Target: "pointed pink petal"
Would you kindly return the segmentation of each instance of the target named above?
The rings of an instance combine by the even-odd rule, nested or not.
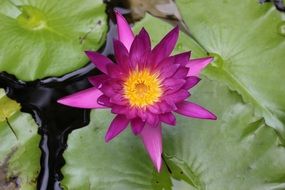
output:
[[[137,110],[138,109],[134,108],[129,107],[127,113],[126,112],[126,117],[130,120],[135,118],[136,116],[137,118]]]
[[[98,88],[101,86],[102,82],[106,80],[107,78],[108,80],[108,76],[103,74],[101,75],[99,75],[88,77],[88,81],[94,86]]]
[[[177,79],[178,78],[183,79],[187,76],[189,69],[190,68],[184,67],[180,67],[172,77],[172,78],[176,78]]]
[[[129,109],[128,107],[120,105],[115,104],[113,105],[112,106],[111,112],[114,114],[121,114],[126,115],[128,113]]]
[[[163,80],[171,76],[176,72],[179,67],[179,64],[174,64],[175,59],[172,57],[167,57],[158,64],[156,66],[153,70],[155,71],[153,72],[159,73],[159,76],[161,80]],[[152,64],[151,62],[149,65]]]
[[[110,102],[110,98],[105,95],[101,95],[98,99],[97,101],[98,103],[99,104],[106,107],[111,107],[112,105]]]
[[[193,76],[189,76],[188,78],[187,76],[186,82],[183,87],[183,88],[188,90],[189,89],[190,89],[196,85],[198,84],[201,79],[197,77]]]
[[[137,68],[136,66],[143,66],[146,61],[149,54],[151,50],[151,45],[150,38],[148,34],[144,28],[142,28],[140,32],[137,36],[135,36],[134,40],[131,46],[130,53],[130,58],[134,67],[132,68]]]
[[[183,66],[184,66],[188,63],[190,58],[191,52],[185,52],[183,53],[177,54],[173,56],[175,59],[175,64],[179,64]]]
[[[132,43],[134,39],[134,35],[129,25],[123,16],[117,11],[115,11],[117,23],[118,31],[118,37],[119,39],[124,45],[128,50],[129,52]]]
[[[128,106],[129,104],[128,100],[123,96],[123,93],[119,93],[115,94],[116,95],[110,97],[110,102],[118,105]]]
[[[94,108],[106,108],[98,103],[97,100],[102,94],[102,92],[96,88],[94,87],[91,88],[87,89],[62,98],[56,101],[58,102],[58,103],[72,107],[83,108],[93,109]]]
[[[143,128],[145,124],[145,122],[144,122],[138,117],[132,120],[131,121],[131,127],[134,134],[136,135],[140,134],[143,129]]]
[[[88,51],[85,52],[86,54],[89,58],[93,64],[95,64],[96,67],[101,71],[106,74],[108,74],[107,71],[107,65],[112,64],[114,63],[108,58],[96,52]]]
[[[128,126],[129,120],[123,115],[117,115],[113,120],[109,127],[105,137],[105,141],[108,142],[118,135]]]
[[[146,120],[147,115],[146,117],[146,111],[145,111],[141,109],[137,109],[137,114],[142,120],[143,121],[145,122]]]
[[[147,107],[147,109],[151,112],[155,114],[160,114],[161,112],[160,108],[158,104],[154,104]]]
[[[167,104],[168,103],[170,105],[174,104],[175,103],[183,101],[190,96],[190,92],[189,94],[188,90],[182,89],[178,90],[180,91],[176,91],[176,92],[172,94],[166,95],[163,97]]]
[[[161,121],[167,124],[172,125],[174,125],[172,126],[176,125],[176,119],[175,115],[171,112],[170,112],[163,114],[159,115],[160,121]]]
[[[190,102],[185,101],[178,104],[177,103],[177,108],[178,108],[175,112],[189,117],[203,119],[215,120],[218,118],[215,115],[206,109],[202,107],[201,106],[191,102]]]
[[[121,78],[121,80],[126,78],[128,76],[129,72],[128,70],[124,70],[122,66],[121,68],[121,65],[117,64],[112,64],[114,65],[108,65],[107,70],[109,74],[110,77],[116,79],[120,80]]]
[[[178,64],[174,64],[170,62],[167,61],[168,58],[164,59],[161,63],[160,61],[160,66],[156,68],[159,69],[159,76],[161,80],[163,80],[170,77],[171,79],[172,77],[175,73],[179,67],[179,65]]]
[[[161,101],[157,103],[159,107],[160,111],[160,113],[165,113],[173,111],[173,107],[170,105],[164,100]]]
[[[158,172],[160,172],[162,163],[162,155],[161,157],[162,151],[162,133],[161,126],[155,127],[153,127],[146,125],[140,134],[140,136],[149,155],[154,165]]]
[[[160,123],[159,118],[157,114],[154,114],[150,112],[146,112],[145,115],[146,113],[146,122],[149,126],[153,127],[157,127]]]
[[[114,39],[113,43],[114,47],[114,52],[116,60],[116,61],[121,68],[126,71],[128,71],[130,67],[131,64],[129,56],[129,53],[125,46],[123,45],[121,41]]]
[[[204,57],[206,58],[193,59],[188,62],[187,67],[189,67],[190,68],[187,76],[196,76],[198,77],[200,73],[207,65],[213,61],[213,58],[211,57]]]
[[[179,29],[177,25],[176,27],[167,34],[154,48],[151,53],[152,55],[152,62],[157,64],[164,59],[170,55],[174,48],[178,39],[179,31]]]
[[[163,80],[163,87],[165,90],[165,95],[170,94],[172,94],[177,91],[181,89],[185,83],[186,81],[183,79],[168,78],[168,80],[167,78],[164,82]]]

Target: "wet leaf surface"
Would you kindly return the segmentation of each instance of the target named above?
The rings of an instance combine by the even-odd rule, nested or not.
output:
[[[0,108],[3,110],[8,111],[9,115],[5,115],[5,120],[0,120],[0,189],[8,190],[12,189],[29,190],[36,189],[36,183],[37,179],[40,169],[40,158],[41,152],[38,147],[39,145],[40,137],[37,133],[38,128],[31,115],[24,113],[19,111],[20,107],[15,101],[11,100],[4,95],[3,89],[0,89],[1,98],[0,99]]]
[[[101,0],[87,0],[81,1],[73,0],[69,2],[53,0],[47,2],[40,0],[24,1],[26,0],[2,0],[0,3],[0,59],[0,71],[5,71],[16,76],[19,79],[27,81],[44,78],[50,76],[59,76],[75,70],[85,65],[89,61],[84,54],[84,50],[96,50],[100,48],[105,41],[107,29],[105,6]]]
[[[285,91],[285,85],[281,85],[285,71],[285,65],[283,60],[285,49],[284,14],[277,11],[272,4],[265,4],[261,5],[255,1],[247,0],[242,2],[226,1],[217,1],[179,0],[177,2],[181,10],[186,22],[191,29],[193,35],[210,55],[214,56],[215,60],[204,74],[207,76],[226,84],[232,89],[242,95],[244,101],[253,105],[256,115],[264,118],[267,125],[277,130],[284,141],[285,135],[285,101],[284,97]],[[206,12],[212,14],[205,14]]]

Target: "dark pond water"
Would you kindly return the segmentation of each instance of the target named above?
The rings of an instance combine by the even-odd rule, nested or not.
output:
[[[39,147],[42,151],[41,162],[41,169],[37,183],[37,189],[42,190],[59,190],[61,189],[59,181],[63,180],[63,177],[60,170],[65,163],[62,155],[66,148],[68,135],[74,130],[86,126],[89,122],[89,116],[90,110],[78,109],[63,106],[56,103],[56,100],[64,96],[89,87],[91,86],[87,80],[87,76],[95,75],[99,73],[90,62],[88,65],[81,69],[61,77],[53,77],[26,83],[17,80],[15,77],[4,72],[0,73],[0,88],[4,88],[8,94],[9,97],[21,103],[22,111],[32,114],[32,115],[40,127],[38,132],[42,137]],[[114,9],[119,9],[123,12],[130,22],[133,22],[129,13],[127,1],[110,0],[105,2],[107,5],[107,13],[109,16],[109,30],[106,44],[99,50],[103,54],[109,56],[112,60],[113,56],[112,40],[116,37],[116,26],[114,22]],[[275,5],[280,11],[285,11],[284,5],[282,1],[274,0]],[[269,0],[260,0],[260,3],[264,3]]]

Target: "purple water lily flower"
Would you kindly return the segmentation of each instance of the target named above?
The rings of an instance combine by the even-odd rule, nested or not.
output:
[[[190,60],[190,52],[183,53],[171,56],[179,35],[179,29],[177,26],[171,31],[152,49],[149,35],[144,28],[135,36],[125,19],[120,13],[116,12],[119,40],[114,40],[114,51],[117,65],[106,57],[96,52],[86,51],[88,57],[103,74],[88,78],[94,87],[84,90],[58,100],[59,103],[69,106],[81,108],[90,108],[95,109],[110,108],[112,113],[116,115],[110,125],[105,137],[105,141],[108,142],[119,134],[130,124],[133,133],[141,138],[157,171],[160,171],[162,163],[162,137],[161,124],[164,123],[175,126],[176,122],[174,112],[188,117],[215,120],[216,116],[204,108],[192,102],[186,101],[190,95],[189,90],[197,84],[200,80],[198,77],[201,70],[212,61],[211,57]]]

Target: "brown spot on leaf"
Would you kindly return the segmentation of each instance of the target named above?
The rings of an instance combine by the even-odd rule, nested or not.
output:
[[[13,176],[9,177],[7,176],[8,170],[8,163],[12,156],[16,150],[17,149],[13,149],[9,155],[8,155],[4,161],[0,166],[0,190],[15,190],[19,189],[20,185],[19,184],[18,176]]]

